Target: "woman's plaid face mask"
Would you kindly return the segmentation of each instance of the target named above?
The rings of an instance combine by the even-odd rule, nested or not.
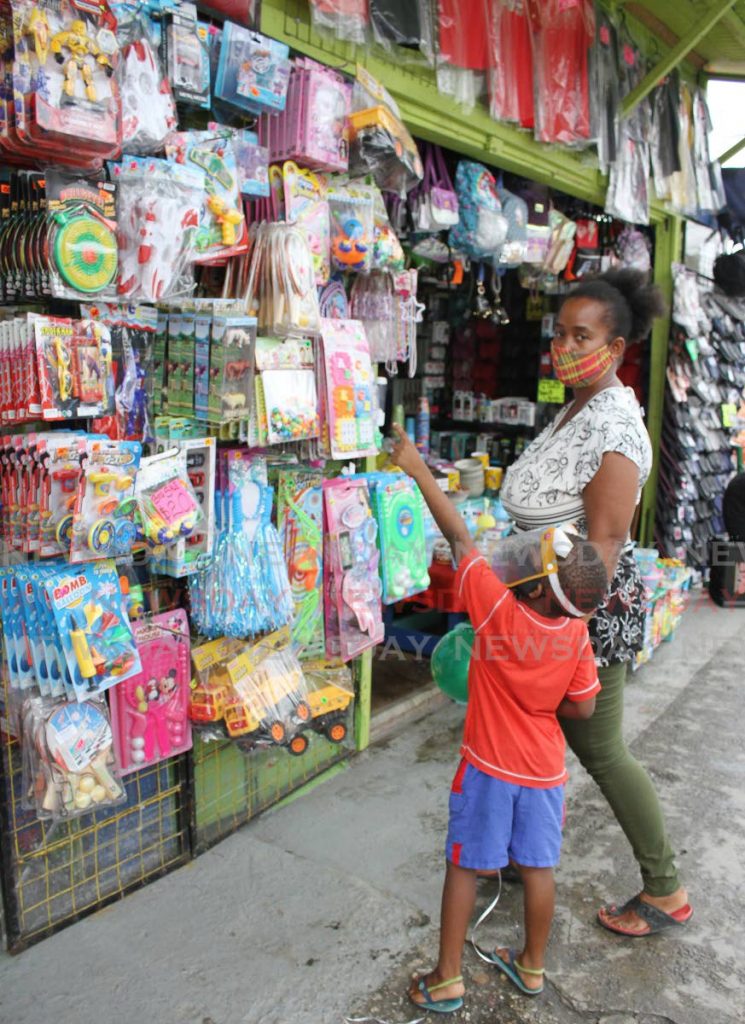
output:
[[[585,355],[574,352],[554,342],[551,347],[552,362],[556,376],[561,382],[570,387],[589,387],[602,379],[614,363],[614,358],[607,344],[595,351]]]

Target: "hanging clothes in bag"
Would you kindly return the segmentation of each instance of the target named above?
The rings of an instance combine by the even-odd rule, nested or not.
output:
[[[392,43],[399,46],[418,47],[421,41],[421,32],[419,6],[418,0],[370,0],[369,13],[374,33],[378,41]]]
[[[598,160],[601,170],[607,174],[609,166],[615,162],[617,151],[617,120],[620,101],[618,40],[615,26],[608,15],[596,7],[596,39],[590,55],[590,101],[592,132],[597,141]]]

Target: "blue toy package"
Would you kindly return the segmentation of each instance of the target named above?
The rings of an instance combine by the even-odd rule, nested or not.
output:
[[[224,25],[215,85],[215,95],[226,103],[255,113],[284,111],[291,68],[288,46],[227,20]]]
[[[36,684],[32,655],[26,631],[17,578],[12,568],[0,568],[0,605],[5,648],[11,690],[23,691],[32,689]]]
[[[107,439],[89,439],[86,444],[82,476],[80,480],[71,529],[71,548],[70,559],[72,563],[88,561],[93,559],[128,555],[136,538],[137,531],[133,520],[136,504],[134,497],[136,477],[141,455],[141,443],[132,441],[115,441]]]
[[[67,696],[81,702],[140,672],[141,661],[129,620],[114,562],[109,559],[78,567],[66,567],[44,582],[54,617],[57,633],[56,642],[64,653],[72,684],[72,692]]]
[[[243,130],[236,133],[233,143],[233,147],[235,152],[241,193],[245,196],[263,197],[270,195],[269,171],[270,153],[268,148],[259,144],[257,134],[248,130]]]
[[[391,604],[426,590],[430,582],[421,495],[414,481],[404,473],[376,473],[368,476],[371,491],[373,511],[378,524],[378,541],[381,555],[380,562],[383,588],[382,597],[383,604]]]

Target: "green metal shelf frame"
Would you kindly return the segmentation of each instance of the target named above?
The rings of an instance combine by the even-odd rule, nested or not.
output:
[[[483,104],[466,113],[456,102],[438,91],[434,72],[429,67],[396,65],[380,48],[370,50],[318,35],[311,27],[307,0],[262,0],[261,31],[284,42],[294,50],[353,76],[358,62],[386,87],[400,107],[402,118],[413,135],[498,168],[547,185],[576,198],[604,207],[608,180],[600,173],[593,153],[537,143],[532,135],[510,125],[493,121]],[[643,491],[639,535],[642,544],[648,544],[653,538],[658,476],[658,455],[662,426],[663,405],[670,322],[669,316],[656,321],[651,338],[647,423],[655,454],[653,471]],[[669,311],[672,303],[672,264],[682,258],[683,220],[653,198],[650,207],[650,220],[655,229],[654,281],[662,290]],[[371,671],[371,652],[362,657],[359,673],[359,694],[355,715],[357,749],[363,749],[369,743]]]

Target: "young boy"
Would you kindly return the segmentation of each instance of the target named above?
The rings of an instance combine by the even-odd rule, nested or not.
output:
[[[553,867],[559,860],[566,774],[564,762],[565,745],[557,716],[585,719],[592,715],[599,683],[584,615],[599,605],[607,589],[607,576],[600,556],[589,542],[564,538],[564,559],[553,549],[528,547],[520,556],[521,537],[516,538],[515,590],[507,587],[475,548],[467,527],[402,429],[395,426],[397,440],[390,457],[416,481],[458,564],[456,584],[476,633],[469,672],[469,693],[460,763],[451,789],[438,967],[412,982],[409,996],[418,1006],[438,1012],[452,1012],[463,1006],[462,951],[475,902],[477,873],[516,864],[524,884],[525,943],[520,953],[502,947],[487,956],[526,995],[536,996],[543,990],[544,956],[554,909]]]

